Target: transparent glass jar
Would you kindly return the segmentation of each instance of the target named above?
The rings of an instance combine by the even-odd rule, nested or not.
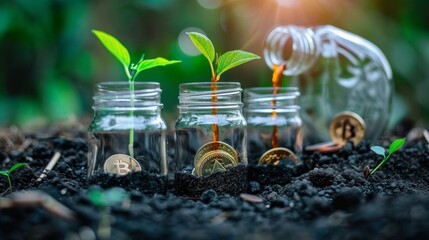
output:
[[[242,113],[241,90],[240,83],[234,82],[202,82],[198,83],[186,83],[179,86],[180,90],[178,107],[179,111],[179,116],[176,122],[176,142],[175,155],[176,171],[192,172],[196,175],[200,175],[197,170],[201,161],[205,161],[210,158],[217,159],[221,159],[225,162],[230,163],[230,158],[236,159],[236,164],[247,164],[246,134],[246,122]],[[216,124],[218,128],[218,139],[214,135]],[[219,154],[213,154],[219,150]]]
[[[265,63],[271,68],[275,65],[286,65],[283,75],[290,76],[290,86],[299,86],[301,94],[300,101],[302,110],[301,114],[304,124],[304,140],[309,143],[316,143],[330,140],[328,127],[334,116],[342,112],[352,112],[358,114],[364,121],[366,127],[365,132],[365,139],[372,141],[376,140],[383,132],[389,118],[389,111],[391,99],[392,85],[391,81],[392,73],[390,66],[384,55],[377,46],[359,36],[329,25],[309,28],[291,25],[276,27],[270,32],[265,41],[264,50]]]
[[[130,91],[130,84],[127,82],[106,82],[97,85],[97,89],[94,98],[94,116],[88,130],[89,147],[88,160],[88,176],[93,175],[97,171],[121,175],[125,175],[133,171],[140,171],[165,175],[167,174],[166,142],[166,125],[161,116],[161,109],[163,106],[160,102],[160,97],[161,91],[159,83],[151,82],[134,82],[134,91]]]
[[[282,147],[289,149],[298,155],[302,152],[302,139],[301,130],[302,122],[299,113],[299,109],[298,98],[300,94],[298,88],[294,87],[281,88],[263,87],[244,89],[244,102],[245,106],[244,111],[247,123],[248,143],[248,155],[249,163],[257,164],[259,159],[264,153],[273,148]]]

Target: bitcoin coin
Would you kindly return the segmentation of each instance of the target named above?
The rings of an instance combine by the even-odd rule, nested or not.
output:
[[[206,176],[216,172],[220,172],[225,171],[229,168],[237,165],[238,164],[234,158],[233,156],[226,152],[222,151],[212,151],[207,153],[200,159],[195,167],[195,174],[198,176]]]
[[[263,154],[260,158],[258,163],[261,164],[268,164],[277,165],[281,162],[280,161],[286,158],[292,159],[296,165],[298,163],[298,159],[296,155],[290,150],[286,148],[280,147],[277,148],[274,148],[269,150]]]
[[[207,143],[198,149],[198,150],[195,155],[194,160],[194,166],[196,166],[198,162],[204,155],[212,151],[216,151],[225,152],[232,156],[235,160],[236,163],[238,163],[238,155],[236,151],[229,145],[223,142],[217,141],[215,142],[211,142]]]
[[[341,147],[345,145],[348,141],[352,141],[356,147],[363,138],[365,134],[365,123],[363,119],[357,114],[353,112],[341,112],[334,117],[329,126],[329,133],[332,141]]]
[[[108,173],[112,173],[120,175],[126,175],[131,172],[137,171],[141,171],[142,170],[140,165],[135,159],[130,156],[123,154],[116,154],[111,156],[105,161],[104,166],[104,172]]]
[[[197,176],[205,176],[217,171],[225,171],[229,167],[234,166],[238,164],[238,155],[236,151],[229,145],[223,142],[215,141],[217,142],[210,142],[202,146],[197,152],[194,158],[194,169],[193,174]]]

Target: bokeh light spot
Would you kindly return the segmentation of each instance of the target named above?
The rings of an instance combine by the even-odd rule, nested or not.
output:
[[[210,9],[215,9],[221,6],[222,2],[222,0],[197,0],[197,1],[203,8]]]
[[[181,32],[178,37],[178,44],[181,50],[187,55],[192,56],[196,56],[200,54],[200,53],[196,47],[194,45],[187,34],[185,33],[190,32],[198,32],[203,34],[206,35],[201,29],[193,27],[188,27]]]
[[[285,7],[291,7],[295,5],[297,1],[295,0],[276,0],[276,1],[280,6]]]

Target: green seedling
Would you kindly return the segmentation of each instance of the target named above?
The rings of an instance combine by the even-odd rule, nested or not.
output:
[[[17,169],[27,165],[26,163],[18,163],[14,165],[8,170],[0,171],[0,174],[5,176],[7,177],[10,189],[11,193],[13,189],[12,190],[12,185],[10,175],[13,171]]]
[[[215,82],[219,81],[221,76],[224,72],[237,66],[256,59],[260,58],[258,55],[248,52],[240,50],[229,51],[221,55],[217,54],[215,50],[214,46],[210,39],[204,35],[196,32],[187,33],[194,45],[209,62],[212,75],[211,82]],[[219,130],[217,124],[213,124],[213,135],[214,141],[218,141]],[[212,102],[217,102],[217,95],[213,94],[212,98]],[[212,91],[214,92],[217,90],[216,85],[212,84]],[[216,110],[214,107],[211,114],[216,115]]]
[[[122,188],[115,187],[107,190],[94,189],[90,189],[87,194],[87,196],[90,202],[101,210],[101,215],[99,224],[97,234],[100,239],[110,239],[111,235],[111,221],[110,208],[111,206],[129,201],[129,194]]]
[[[129,52],[124,46],[121,42],[114,37],[104,32],[96,30],[92,30],[92,31],[108,51],[113,54],[116,59],[123,65],[125,72],[129,82],[129,86],[131,98],[130,100],[133,107],[134,97],[134,82],[137,76],[144,70],[150,69],[155,67],[164,66],[180,62],[176,60],[168,60],[164,58],[158,57],[154,59],[144,59],[144,53],[137,63],[131,63],[131,60]],[[130,128],[129,139],[129,144],[128,148],[130,156],[134,158],[134,150],[133,146],[134,142],[134,124],[132,120],[132,124]],[[131,120],[133,117],[133,110],[131,110],[130,114]]]
[[[390,144],[387,156],[386,155],[386,149],[380,146],[372,146],[371,149],[373,152],[384,157],[384,158],[371,172],[371,174],[373,174],[389,159],[391,155],[402,147],[406,140],[406,138],[400,138],[402,139],[397,139],[395,140]]]
[[[240,50],[229,51],[221,55],[216,54],[214,46],[209,38],[202,34],[195,32],[187,33],[197,49],[201,52],[202,55],[206,57],[209,62],[211,70],[212,76],[211,81],[215,82],[219,81],[222,74],[226,71],[237,66],[256,59],[260,58],[258,55],[248,52]]]

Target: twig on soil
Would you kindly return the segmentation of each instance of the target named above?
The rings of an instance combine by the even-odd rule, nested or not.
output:
[[[429,143],[429,133],[426,129],[423,131],[423,135],[426,141]]]
[[[229,216],[228,212],[223,212],[221,213],[213,218],[212,218],[211,222],[214,226],[215,225],[219,224],[227,220]]]
[[[52,170],[61,156],[62,155],[58,152],[55,152],[55,153],[51,159],[48,164],[42,172],[42,173],[38,179],[35,181],[41,181],[45,176],[46,178],[46,173]]]
[[[0,138],[4,143],[4,147],[3,145],[4,149],[6,149],[11,148],[14,144],[12,140],[11,140],[7,134],[0,134]]]
[[[22,152],[26,150],[24,149],[26,149],[32,144],[32,140],[28,138],[26,139],[25,139],[23,143],[21,145],[17,150],[18,152]]]
[[[0,134],[0,148],[8,152],[16,150],[24,143],[25,139],[24,134],[15,127],[11,127],[6,129],[2,129],[2,130]]]
[[[9,198],[0,198],[0,209],[3,208],[28,207],[32,207],[41,206],[50,213],[58,217],[68,220],[76,220],[73,211],[68,208],[53,198],[49,195],[43,192],[35,190],[37,191],[22,191],[11,194]]]
[[[262,203],[263,201],[263,199],[262,198],[258,196],[245,193],[241,193],[239,197],[245,201],[252,203]]]
[[[0,196],[1,197],[5,195],[6,193],[10,191],[10,187],[8,187]]]
[[[365,179],[368,179],[369,175],[370,177],[371,170],[367,164],[363,169],[363,172]]]

